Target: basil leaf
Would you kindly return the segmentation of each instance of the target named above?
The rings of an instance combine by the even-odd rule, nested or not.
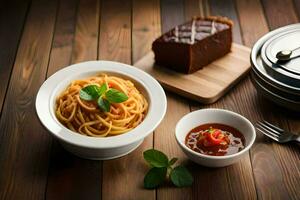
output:
[[[110,89],[105,93],[107,94],[105,94],[108,101],[112,103],[120,103],[126,101],[128,98],[129,97],[125,94],[115,89]]]
[[[110,110],[110,105],[109,101],[108,101],[105,99],[101,97],[99,97],[97,101],[98,106],[105,112],[109,112]]]
[[[80,90],[79,94],[81,99],[89,101],[89,100],[93,100],[99,97],[100,87],[96,85],[89,85],[85,87]]]
[[[151,166],[160,168],[161,167],[168,167],[168,158],[165,154],[160,151],[153,149],[149,149],[143,153],[144,158]]]
[[[103,95],[106,91],[107,89],[107,84],[105,83],[101,85],[98,92],[99,96]]]
[[[159,168],[153,167],[155,168],[150,169],[146,175],[144,179],[144,188],[148,189],[152,189],[157,187],[164,182],[167,172],[167,167]]]
[[[176,157],[173,158],[170,160],[168,165],[171,166],[177,162],[178,158],[174,158]]]
[[[170,174],[170,178],[174,185],[178,187],[180,187],[191,186],[193,182],[193,178],[189,171],[184,167],[182,166],[177,166],[172,170]]]

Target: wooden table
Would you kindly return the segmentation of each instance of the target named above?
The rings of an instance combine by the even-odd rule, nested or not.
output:
[[[142,145],[129,155],[110,161],[91,161],[78,158],[65,151],[56,140],[52,138],[42,126],[37,118],[34,106],[36,93],[44,80],[56,71],[72,63],[98,59],[113,60],[131,64],[135,62],[149,51],[153,40],[163,32],[195,15],[222,15],[230,17],[235,22],[234,31],[234,41],[251,47],[257,39],[270,30],[285,25],[298,22],[300,17],[300,0],[212,0],[208,2],[204,0],[146,0],[121,1],[95,0],[34,0],[30,2],[24,0],[19,2],[1,3],[0,12],[0,106],[1,115],[0,122],[0,199],[146,199],[300,199],[300,154],[299,147],[291,144],[279,145],[257,133],[257,139],[249,154],[238,163],[228,167],[215,169],[198,166],[187,159],[176,144],[174,136],[174,126],[182,116],[193,110],[209,107],[224,108],[242,114],[254,123],[259,120],[265,119],[294,132],[300,132],[300,115],[277,106],[258,95],[248,77],[242,81],[224,97],[214,104],[207,106],[183,98],[175,94],[167,93],[168,109],[164,120],[151,136],[147,137]],[[171,156],[178,156],[181,162],[191,170],[195,180],[192,187],[180,189],[166,185],[156,190],[145,190],[142,185],[144,175],[148,168],[142,157],[142,151],[153,147],[163,151]]]

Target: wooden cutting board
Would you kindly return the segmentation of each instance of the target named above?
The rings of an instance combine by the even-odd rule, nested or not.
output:
[[[147,72],[159,81],[165,89],[194,100],[206,104],[212,103],[216,101],[221,97],[243,77],[250,69],[250,48],[237,44],[233,44],[231,52],[225,56],[204,67],[204,68],[192,74],[183,74],[172,71],[162,67],[156,66],[154,60],[154,53],[150,52],[133,65]]]

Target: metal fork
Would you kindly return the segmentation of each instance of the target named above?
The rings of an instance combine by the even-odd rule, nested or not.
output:
[[[292,141],[295,141],[300,143],[300,135],[297,135],[292,133],[288,131],[286,131],[266,121],[262,121],[264,122],[257,122],[256,127],[256,129],[265,135],[278,142],[279,143],[284,143]]]

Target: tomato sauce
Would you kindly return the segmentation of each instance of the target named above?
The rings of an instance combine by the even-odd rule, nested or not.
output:
[[[204,154],[214,156],[221,156],[234,154],[244,149],[245,145],[245,139],[242,133],[236,129],[230,126],[222,124],[214,123],[210,123],[208,124],[200,125],[190,131],[187,135],[185,139],[185,143],[187,147],[188,147],[194,151]]]

